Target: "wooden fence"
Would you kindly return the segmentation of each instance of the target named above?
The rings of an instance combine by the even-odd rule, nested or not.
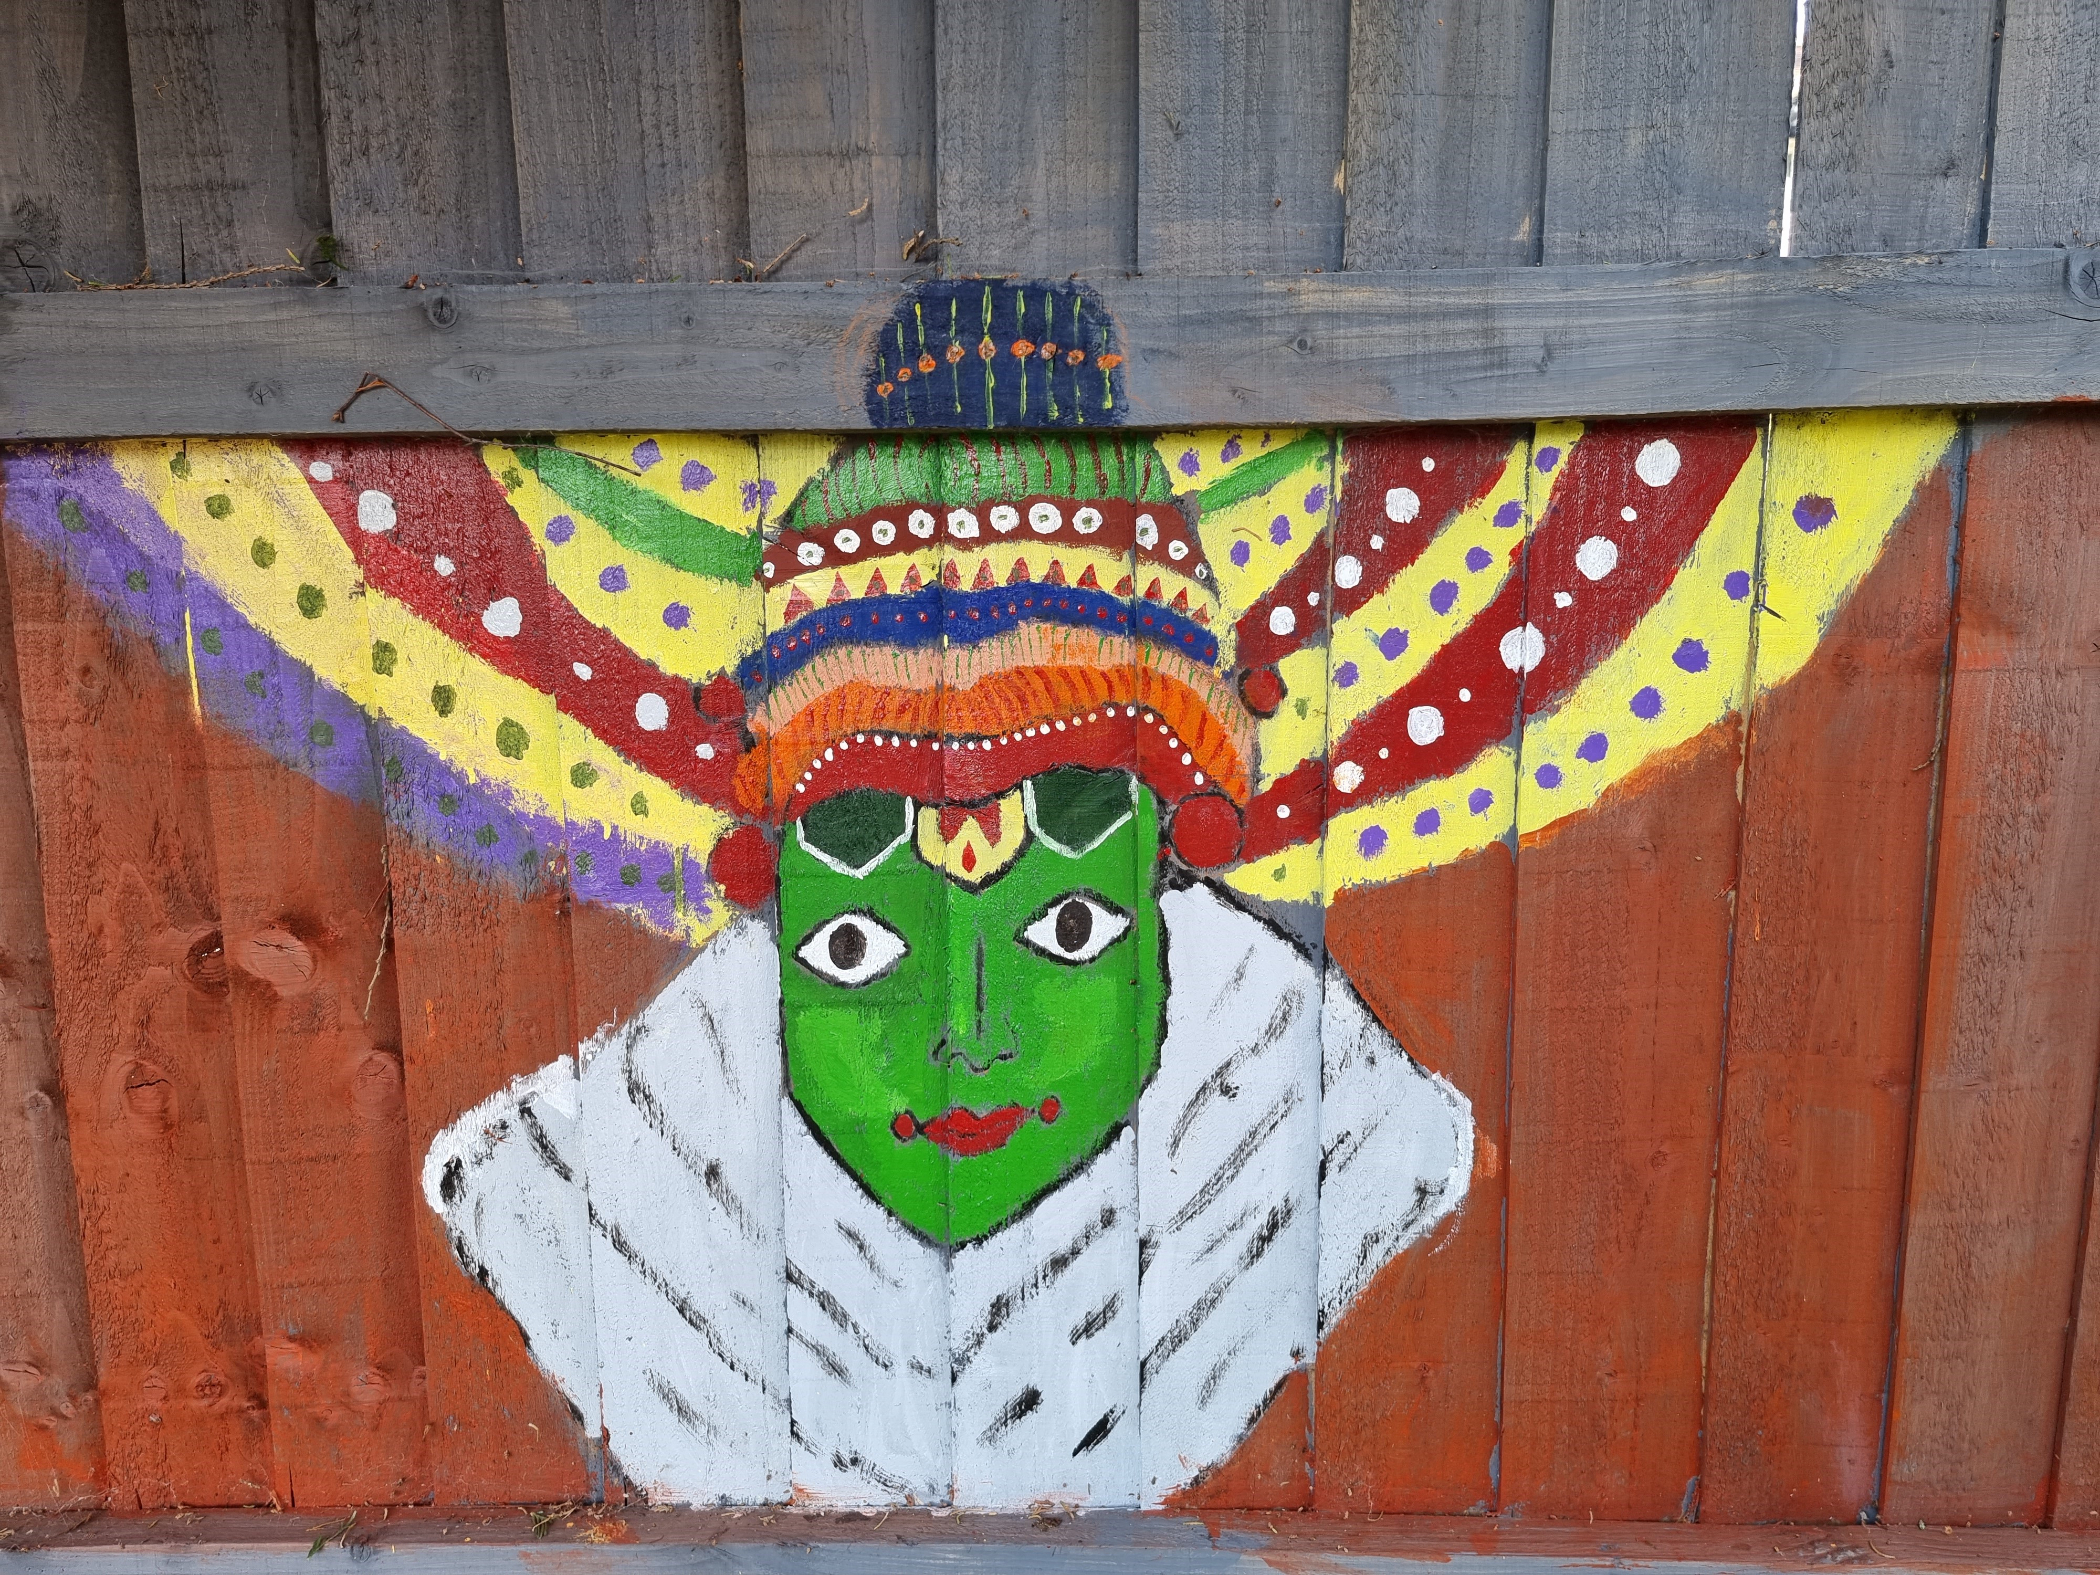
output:
[[[2100,1516],[2100,1342],[2086,1297],[2100,1029],[2100,623],[2100,427],[2077,411],[1970,419],[1802,673],[1571,829],[1347,895],[1326,916],[1326,944],[1401,1038],[1467,1090],[1482,1139],[1467,1229],[1380,1278],[1341,1333],[1343,1381],[1289,1393],[1213,1502],[1534,1516],[2087,1523]],[[1114,3],[605,4],[180,6],[11,7],[0,46],[0,282],[33,293],[97,283],[396,286],[1170,275],[1625,263],[2084,244],[2100,236],[2100,20],[2073,0],[1813,5],[1801,45],[1785,4]],[[0,1171],[15,1202],[0,1230],[0,1498],[170,1504],[556,1500],[608,1492],[604,1464],[552,1388],[497,1385],[533,1372],[515,1327],[458,1275],[414,1193],[422,1146],[462,1109],[640,1001],[681,956],[554,883],[522,893],[474,881],[384,818],[208,723],[195,682],[104,613],[104,564],[39,554],[9,525],[0,608]],[[573,423],[477,418],[475,428],[611,424],[579,395]],[[171,397],[162,433],[196,430]]]
[[[1808,15],[1787,209],[1795,21],[1791,4],[1517,0],[1445,8],[1390,0],[1066,0],[1018,7],[975,0],[849,0],[783,5],[615,0],[583,10],[543,2],[287,0],[252,6],[95,1],[11,8],[0,66],[0,274],[11,289],[66,289],[79,280],[187,282],[333,255],[351,283],[787,279],[986,272],[1049,277],[1697,260],[1775,254],[1790,216],[1793,255],[2064,245],[2100,238],[2100,139],[2090,117],[2100,26],[2077,0],[1818,0]]]

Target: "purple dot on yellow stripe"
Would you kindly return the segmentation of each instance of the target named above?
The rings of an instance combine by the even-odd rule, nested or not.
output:
[[[1334,679],[1337,687],[1345,689],[1353,686],[1359,679],[1359,670],[1353,661],[1344,661],[1337,666],[1334,672]]]
[[[1189,449],[1184,451],[1177,463],[1180,471],[1186,476],[1193,477],[1200,473],[1202,462],[1194,449]]]
[[[602,570],[598,578],[599,587],[606,592],[622,592],[628,587],[628,577],[624,566],[616,564],[609,566]]]
[[[1471,813],[1478,815],[1484,814],[1494,801],[1493,791],[1483,787],[1477,787],[1468,795],[1468,807]]]
[[[1388,628],[1379,637],[1377,644],[1380,654],[1389,661],[1394,660],[1406,651],[1408,644],[1408,631],[1397,628]]]
[[[683,630],[689,626],[692,616],[691,608],[682,603],[674,602],[666,606],[662,615],[663,621],[670,629]]]
[[[1559,459],[1561,451],[1557,446],[1547,446],[1538,450],[1535,459],[1536,468],[1542,473],[1551,471]]]
[[[1272,520],[1269,533],[1273,544],[1281,545],[1290,541],[1292,534],[1290,523],[1287,516],[1279,514]]]
[[[1316,515],[1324,508],[1327,496],[1325,485],[1316,485],[1308,491],[1304,501],[1304,511],[1310,515]]]
[[[1535,780],[1541,788],[1550,789],[1558,788],[1563,779],[1562,771],[1556,764],[1548,763],[1538,767],[1535,773]]]
[[[1663,696],[1655,686],[1645,686],[1632,697],[1629,708],[1636,717],[1645,720],[1652,720],[1663,711]]]
[[[1434,834],[1440,828],[1440,814],[1434,807],[1422,810],[1415,819],[1413,828],[1415,836],[1424,837]]]
[[[1592,732],[1578,746],[1576,752],[1578,758],[1591,763],[1601,762],[1608,754],[1609,742],[1607,736],[1601,732]]]
[[[1476,545],[1468,550],[1465,561],[1469,571],[1479,572],[1487,568],[1493,560],[1492,555],[1486,548]]]
[[[1245,540],[1236,540],[1229,550],[1229,558],[1235,566],[1245,568],[1251,558],[1251,544]]]
[[[633,460],[640,469],[647,471],[662,460],[660,445],[653,439],[647,439],[636,445],[632,451]]]
[[[1747,571],[1738,569],[1730,572],[1724,579],[1724,589],[1731,600],[1740,600],[1748,595],[1751,583],[1750,577]]]
[[[1698,673],[1707,669],[1710,660],[1709,655],[1702,642],[1691,637],[1682,641],[1673,654],[1673,662],[1682,670],[1688,673]]]
[[[715,474],[708,466],[697,460],[687,460],[681,468],[681,488],[687,492],[702,490],[715,479]]]
[[[1236,435],[1228,439],[1219,452],[1219,463],[1228,464],[1240,457],[1243,450],[1240,438]]]
[[[545,528],[545,537],[548,542],[555,545],[561,545],[570,540],[575,530],[574,518],[564,513],[550,519]]]
[[[1448,615],[1455,605],[1460,590],[1456,581],[1447,579],[1436,582],[1429,594],[1430,607],[1440,615]]]
[[[1505,502],[1498,508],[1494,517],[1494,525],[1499,528],[1510,528],[1518,524],[1522,517],[1522,503],[1518,500],[1512,499]]]
[[[1384,849],[1388,839],[1385,829],[1381,826],[1373,825],[1362,831],[1358,838],[1359,854],[1366,859],[1376,858]]]

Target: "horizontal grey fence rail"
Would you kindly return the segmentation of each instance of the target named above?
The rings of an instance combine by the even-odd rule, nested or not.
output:
[[[1936,404],[1974,407],[2100,397],[2100,320],[2085,251],[2005,250],[1936,255],[1214,278],[1102,279],[1089,288],[1115,329],[1123,398],[1099,420],[1151,427],[1417,422]],[[881,425],[879,340],[906,294],[893,282],[755,284],[184,291],[0,296],[0,437],[21,439],[303,433],[621,429],[836,430]],[[334,415],[370,372],[428,408],[381,390]]]

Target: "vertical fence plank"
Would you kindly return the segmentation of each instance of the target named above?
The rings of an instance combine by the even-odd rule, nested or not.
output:
[[[1058,277],[1127,271],[1136,265],[1137,75],[1137,0],[1063,0],[1017,9],[988,0],[937,0],[935,42],[939,236],[953,242],[943,259],[948,273]]]
[[[1138,12],[1138,199],[1137,268],[1144,272],[1212,274],[1250,270],[1266,273],[1339,268],[1342,260],[1342,160],[1349,85],[1349,10],[1343,0],[1206,0],[1197,6],[1140,0]]]
[[[1554,10],[1544,209],[1544,262],[1635,262],[1765,255],[1778,250],[1793,54],[1792,8],[1785,5],[1717,5],[1700,0],[1559,0]]]
[[[0,1189],[12,1200],[0,1241],[0,1504],[66,1506],[98,1495],[103,1485],[102,1421],[97,1401],[80,1232],[53,1006],[53,983],[4,557],[0,554],[0,1137]]]
[[[163,0],[127,0],[126,16],[147,258],[157,282],[194,281],[249,267],[284,265],[303,255],[329,224],[312,9],[296,0],[271,0],[265,4],[178,4]],[[274,276],[258,275],[245,283],[270,284]]]
[[[1644,1519],[1686,1518],[1696,1510],[1705,1281],[1739,807],[1737,792],[1750,599],[1719,594],[1724,574],[1753,567],[1760,471],[1755,427],[1734,423],[1597,426],[1568,449],[1541,429],[1536,464],[1558,473],[1530,549],[1526,620],[1543,631],[1540,662],[1525,677],[1512,1033],[1508,1275],[1503,1394],[1502,1505],[1529,1513]],[[1612,752],[1642,750],[1642,727],[1673,727],[1675,696],[1690,675],[1705,675],[1721,718],[1578,809]],[[1675,625],[1638,620],[1674,584],[1708,610],[1688,665],[1671,657]],[[1594,578],[1598,540],[1616,544],[1611,569]],[[1570,677],[1610,651],[1595,683]],[[1637,683],[1654,672],[1669,693]],[[1650,463],[1664,443],[1670,463]]]
[[[736,7],[727,0],[607,0],[582,8],[549,0],[506,0],[503,9],[522,254],[531,277],[623,282],[649,279],[729,277],[748,242]]]
[[[71,289],[75,280],[128,281],[139,273],[144,260],[136,145],[126,63],[122,0],[94,0],[76,5],[11,4],[0,18],[0,278],[9,288],[30,291]]]
[[[560,876],[562,791],[543,569],[479,453],[444,441],[302,447],[330,469],[327,504],[360,556],[372,646],[378,763],[385,811],[392,940],[400,1010],[408,1155],[425,1192],[413,1213],[427,1381],[429,1472],[438,1503],[569,1499],[595,1492],[596,1410],[578,1416],[546,1375],[567,1353],[531,1351],[517,1322],[453,1255],[426,1173],[433,1138],[510,1082],[576,1053],[566,887]],[[376,492],[391,501],[388,530],[367,534],[355,524],[363,497]],[[560,1222],[562,1244],[589,1239],[581,1218]],[[588,1288],[564,1283],[551,1294],[580,1297],[587,1327]],[[579,1188],[559,1206],[585,1207]]]
[[[1346,974],[1410,1057],[1451,1082],[1472,1105],[1475,1165],[1463,1206],[1422,1249],[1410,1250],[1381,1272],[1322,1345],[1315,1407],[1317,1504],[1326,1511],[1460,1513],[1494,1509],[1501,1345],[1509,1007],[1516,868],[1513,856],[1518,678],[1488,644],[1464,668],[1443,674],[1471,705],[1500,719],[1498,746],[1466,773],[1471,786],[1447,818],[1460,826],[1479,816],[1503,831],[1488,847],[1383,886],[1340,891],[1327,914],[1330,967]],[[1330,633],[1333,680],[1328,697],[1331,759],[1404,758],[1411,749],[1401,686],[1438,683],[1435,626],[1421,626],[1422,599],[1450,569],[1472,581],[1500,559],[1476,622],[1506,613],[1520,622],[1524,591],[1523,520],[1532,471],[1529,430],[1427,428],[1347,435],[1334,553],[1344,569]],[[1329,870],[1386,844],[1387,831],[1329,826]],[[1426,828],[1395,808],[1392,843],[1418,839]],[[1399,570],[1376,590],[1381,565]]]
[[[11,461],[5,541],[40,841],[62,1055],[113,1503],[128,1508],[265,1502],[270,1496],[270,1428],[242,1165],[242,1138],[202,743],[185,679],[179,571],[106,458]],[[102,600],[125,604],[131,626],[114,627]]]
[[[823,8],[742,7],[744,131],[750,206],[750,255],[762,268],[792,246],[796,248],[769,277],[819,279],[851,274],[902,274],[911,267],[903,248],[915,234],[931,234],[935,211],[934,0],[833,0]]]
[[[1942,814],[1885,1486],[1886,1515],[1896,1521],[2036,1521],[2045,1512],[2086,1185],[2100,1026],[2100,846],[2090,834],[2090,808],[2100,787],[2100,536],[2077,527],[2100,465],[2100,425],[2083,415],[2031,417],[1981,430],[1969,468]]]
[[[1900,0],[1893,4],[1854,0],[1825,0],[1810,7],[1804,50],[1795,181],[1793,254],[1801,256],[1950,249],[1979,244],[1993,57],[1993,8],[1960,0]]]
[[[364,602],[330,566],[347,566],[351,555],[290,458],[273,443],[150,445],[137,484],[188,545],[185,601],[225,940],[233,1062],[239,1079],[245,1167],[273,1422],[274,1498],[286,1507],[418,1501],[427,1497],[422,1339],[412,1232],[416,1173],[404,1112],[378,777],[364,711],[334,684],[371,666]],[[287,620],[311,626],[312,647],[330,651],[326,682],[275,638]]]
[[[1427,7],[1416,0],[1373,0],[1352,7],[1348,69],[1346,266],[1353,269],[1534,263],[1539,255],[1552,8],[1549,0],[1501,0],[1464,6]]]
[[[519,276],[519,214],[501,0],[314,0],[327,151],[328,188],[341,265],[352,284],[396,285],[419,273],[427,285],[442,280],[500,282]]]
[[[1781,1519],[1852,1521],[1878,1506],[1880,1453],[1907,1159],[1941,687],[1948,653],[1955,473],[1935,470],[1895,528],[1886,548],[1796,676],[1811,581],[1857,571],[1845,555],[1846,530],[1875,516],[1870,496],[1889,473],[1909,481],[1909,454],[1951,425],[1944,417],[1870,414],[1781,418],[1775,429],[1769,474],[1759,689],[1751,717],[1717,1209],[1702,1518],[1736,1522]]]
[[[2005,0],[1989,191],[1988,245],[2006,247],[2092,245],[2100,241],[2100,129],[2095,116],[2100,80],[2100,14],[2078,0]]]

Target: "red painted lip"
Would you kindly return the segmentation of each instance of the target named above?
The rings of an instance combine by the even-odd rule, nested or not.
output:
[[[995,1107],[981,1114],[960,1105],[921,1125],[908,1111],[898,1113],[891,1126],[900,1142],[923,1136],[950,1153],[966,1158],[992,1152],[1004,1146],[1027,1118],[1036,1116],[1048,1123],[1056,1120],[1062,1109],[1056,1096],[1049,1096],[1037,1110],[1016,1103]]]

